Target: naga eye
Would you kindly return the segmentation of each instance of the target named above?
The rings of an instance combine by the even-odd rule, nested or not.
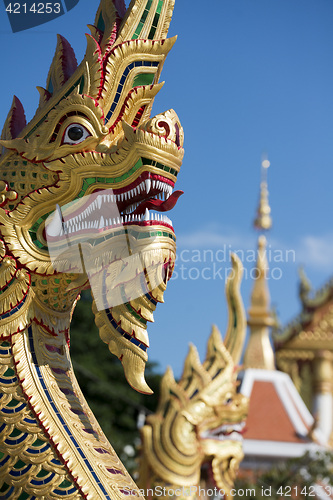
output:
[[[84,141],[87,137],[91,136],[90,132],[83,126],[80,124],[72,124],[67,127],[67,128],[65,132],[63,140],[63,144],[78,144]]]

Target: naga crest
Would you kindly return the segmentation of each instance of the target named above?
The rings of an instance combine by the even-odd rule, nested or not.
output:
[[[21,102],[15,96],[1,136],[2,154],[0,158],[0,191],[1,255],[7,259],[0,272],[7,273],[4,284],[11,282],[7,300],[1,302],[2,334],[7,335],[22,329],[33,320],[44,326],[52,333],[68,332],[72,308],[81,290],[90,286],[94,297],[93,309],[102,339],[122,362],[128,382],[141,393],[150,391],[144,379],[144,371],[149,343],[146,327],[147,321],[152,321],[156,304],[163,301],[163,294],[174,267],[175,255],[175,236],[171,220],[163,213],[173,208],[182,192],[173,192],[183,155],[183,131],[174,110],[149,118],[154,98],[164,84],[158,82],[164,61],[176,39],[166,39],[175,0],[132,0],[127,12],[123,0],[102,0],[87,39],[87,50],[82,63],[78,67],[72,47],[59,35],[55,55],[50,68],[45,89],[38,87],[41,101],[34,117],[27,125]]]
[[[235,354],[235,348],[228,350],[222,339],[217,327],[213,326],[211,335],[208,341],[205,361],[201,364],[196,348],[191,344],[185,363],[181,379],[177,383],[170,368],[166,372],[161,383],[161,393],[157,412],[147,417],[146,422],[142,429],[142,458],[140,476],[140,486],[145,490],[163,485],[170,491],[184,487],[188,489],[188,496],[198,496],[198,490],[191,489],[203,484],[201,474],[205,464],[209,466],[215,486],[224,491],[227,498],[236,477],[239,464],[243,457],[241,433],[244,427],[248,409],[248,400],[241,394],[237,392],[237,377],[238,371],[231,353]],[[230,328],[234,329],[234,339],[242,342],[245,332],[244,314],[240,297],[235,289],[240,272],[238,259],[233,257],[235,274],[229,278],[227,285],[227,295],[230,313],[229,328],[225,343],[230,341]]]

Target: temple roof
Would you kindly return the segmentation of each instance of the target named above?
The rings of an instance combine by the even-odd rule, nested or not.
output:
[[[299,294],[302,306],[302,310],[300,314],[293,319],[287,326],[280,330],[276,330],[273,335],[276,352],[285,348],[302,349],[326,349],[333,350],[333,278],[326,283],[321,289],[311,293],[311,286],[303,271],[300,271],[300,277]]]
[[[249,412],[246,424],[246,429],[243,435],[245,456],[290,458],[303,455],[307,450],[320,448],[324,442],[324,438],[318,430],[313,432],[314,424],[314,419],[307,408],[288,375],[279,371],[248,369],[244,371],[240,392],[250,398]]]

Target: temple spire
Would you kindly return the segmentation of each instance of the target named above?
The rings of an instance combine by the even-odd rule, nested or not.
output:
[[[270,166],[270,162],[268,160],[266,156],[262,162],[261,174],[260,195],[259,203],[257,211],[257,215],[254,221],[254,227],[261,231],[265,231],[269,230],[272,226],[271,210],[268,199],[267,174],[267,170]]]
[[[267,279],[268,271],[269,270],[266,250],[267,242],[265,235],[261,234],[258,239],[258,246],[255,279],[251,296],[251,302],[248,314],[248,325],[250,330],[250,334],[244,357],[244,369],[255,368],[270,370],[275,370],[275,359],[273,349],[269,337],[270,331],[270,327],[275,323],[270,308],[270,297]],[[254,226],[262,232],[270,229],[272,225],[272,220],[270,214],[271,211],[268,200],[267,177],[267,170],[271,163],[265,158],[262,162],[262,175],[260,189],[260,199]]]

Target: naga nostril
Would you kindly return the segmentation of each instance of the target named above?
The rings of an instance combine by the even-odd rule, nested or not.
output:
[[[165,133],[161,133],[160,135],[164,136],[162,137],[170,138],[170,128],[168,123],[162,120],[158,122],[157,125],[160,130],[160,132],[163,128],[165,131]]]

